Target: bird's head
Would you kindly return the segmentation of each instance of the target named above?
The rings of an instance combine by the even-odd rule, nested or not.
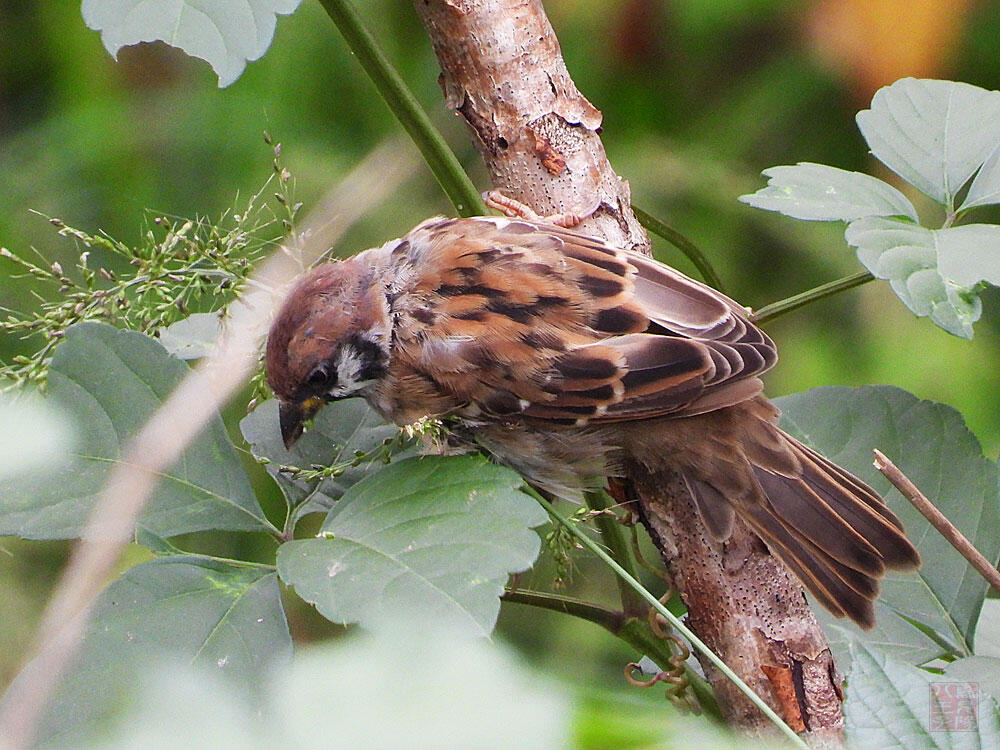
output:
[[[358,258],[317,266],[295,284],[271,326],[266,347],[267,380],[279,401],[280,429],[285,446],[290,447],[302,434],[304,425],[324,404],[334,400],[363,395],[386,374],[389,361],[390,328],[388,302],[383,288],[363,261]]]

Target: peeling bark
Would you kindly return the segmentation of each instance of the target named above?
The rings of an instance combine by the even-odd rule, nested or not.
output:
[[[475,140],[498,190],[545,215],[591,206],[599,199],[601,207],[579,227],[583,231],[603,236],[620,246],[648,250],[649,241],[630,209],[630,187],[610,168],[599,134],[602,115],[577,89],[565,66],[556,37],[537,0],[415,0],[415,7],[429,34],[442,69],[440,80],[447,106],[462,115],[475,134]]]
[[[496,188],[546,216],[600,203],[600,209],[579,228],[621,246],[649,252],[649,241],[631,210],[629,185],[612,171],[600,139],[601,113],[577,90],[564,64],[556,37],[538,0],[415,0],[415,7],[430,36],[443,72],[440,79],[447,105],[462,115],[472,130]],[[824,637],[797,581],[744,524],[738,522],[731,539],[721,546],[710,539],[680,477],[661,474],[654,478],[637,468],[628,477],[639,495],[640,515],[689,610],[689,626],[754,689],[817,747],[842,746],[841,680]],[[708,663],[703,665],[729,723],[747,732],[768,732],[771,726],[765,717]]]

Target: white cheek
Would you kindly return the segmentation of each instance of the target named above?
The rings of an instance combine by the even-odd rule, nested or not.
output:
[[[355,384],[360,379],[361,362],[357,357],[349,356],[343,356],[338,363],[338,377],[340,382],[346,387]]]
[[[327,394],[332,397],[342,397],[353,392],[358,384],[360,376],[361,363],[357,357],[350,356],[345,352],[338,360],[336,365],[337,369],[338,385],[331,389]]]

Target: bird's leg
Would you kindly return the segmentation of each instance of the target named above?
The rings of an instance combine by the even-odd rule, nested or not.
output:
[[[595,198],[589,206],[576,206],[572,211],[544,216],[538,214],[525,204],[507,196],[498,190],[493,190],[483,193],[483,200],[487,206],[496,210],[511,218],[520,218],[537,223],[546,223],[565,228],[573,228],[594,214],[602,202],[599,198]]]

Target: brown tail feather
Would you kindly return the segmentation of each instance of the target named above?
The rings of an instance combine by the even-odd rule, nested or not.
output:
[[[920,566],[920,556],[904,534],[901,523],[875,491],[855,476],[781,432],[799,470],[787,471],[788,464],[752,467],[751,476],[761,491],[754,497],[724,503],[725,493],[713,486],[711,472],[686,477],[700,512],[715,536],[726,529],[725,519],[733,509],[747,521],[775,555],[781,559],[825,608],[838,617],[848,617],[867,630],[875,623],[873,602],[879,591],[879,580],[888,569],[910,570]],[[727,508],[719,508],[721,500]]]
[[[816,452],[789,438],[794,449],[802,449],[803,479],[845,520],[878,550],[887,569],[912,570],[920,566],[919,554],[906,537],[902,523],[872,488]]]
[[[771,473],[755,466],[755,474],[766,497],[768,509],[792,531],[811,542],[827,556],[867,575],[878,577],[885,573],[885,565],[877,548],[815,492],[810,484],[801,478],[791,478]]]
[[[763,506],[757,506],[748,510],[747,521],[768,547],[800,580],[815,598],[836,617],[850,617],[863,628],[870,629],[875,623],[873,603],[878,594],[879,586],[876,578],[853,570],[826,555],[808,540],[794,532]]]

